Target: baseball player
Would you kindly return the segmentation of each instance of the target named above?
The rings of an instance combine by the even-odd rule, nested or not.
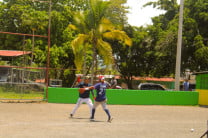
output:
[[[90,119],[92,121],[94,120],[94,116],[96,109],[99,104],[101,104],[103,109],[106,113],[108,117],[108,120],[106,121],[111,122],[113,118],[112,118],[108,109],[107,106],[106,102],[107,102],[106,94],[106,90],[109,86],[108,85],[105,81],[105,79],[102,75],[100,78],[99,76],[99,80],[100,82],[94,85],[94,89],[96,90],[96,97],[93,105],[92,112]]]
[[[115,77],[112,77],[111,82],[110,80],[111,85],[111,89],[116,89],[117,83],[117,79],[116,81]]]
[[[82,93],[79,93],[79,97],[75,106],[71,113],[70,112],[70,117],[73,117],[76,111],[82,103],[85,103],[89,106],[90,110],[90,114],[92,110],[93,105],[92,102],[92,100],[90,98],[90,92],[91,92],[93,91],[90,89],[87,90]],[[90,79],[89,77],[85,77],[84,80],[84,82],[79,83],[78,86],[80,88],[87,88],[93,85],[89,84]],[[94,98],[94,94],[92,93],[93,95]]]

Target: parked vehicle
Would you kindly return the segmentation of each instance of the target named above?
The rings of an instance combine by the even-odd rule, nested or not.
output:
[[[115,88],[116,89],[122,89],[122,87],[117,85]]]
[[[138,85],[138,89],[141,90],[165,90],[167,89],[160,84],[150,83],[141,83]]]
[[[196,84],[189,84],[189,91],[195,91],[196,87]],[[180,85],[180,91],[183,91],[184,90],[183,85]]]

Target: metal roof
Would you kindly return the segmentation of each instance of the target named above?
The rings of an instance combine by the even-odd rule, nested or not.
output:
[[[6,50],[0,50],[0,56],[13,57],[15,57],[23,55],[29,54],[32,52],[28,51],[20,51]]]

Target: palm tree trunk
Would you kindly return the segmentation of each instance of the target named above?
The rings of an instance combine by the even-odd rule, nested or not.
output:
[[[97,38],[95,36],[92,43],[93,45],[93,58],[92,61],[93,59],[92,63],[93,61],[92,66],[91,70],[92,68],[91,73],[91,84],[94,84],[94,77],[96,77],[95,74],[95,66],[97,58],[96,57],[97,53],[96,52]]]
[[[93,59],[92,63],[91,74],[91,84],[93,84],[94,80],[95,75],[94,77],[95,72],[95,68],[96,58],[96,51],[95,44],[93,44],[93,57],[92,61]]]
[[[86,44],[84,47],[84,63],[83,70],[83,74],[85,77],[87,73],[86,66]]]

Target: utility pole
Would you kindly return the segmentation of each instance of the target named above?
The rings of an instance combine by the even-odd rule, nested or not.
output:
[[[49,2],[49,14],[48,12],[49,16],[48,31],[48,43],[47,58],[46,73],[46,100],[48,100],[48,90],[49,80],[50,82],[49,78],[49,74],[50,60],[50,51],[51,39],[50,35],[51,37],[51,13],[52,1],[51,0],[47,1]]]
[[[180,76],[181,72],[180,74],[181,70],[181,54],[182,40],[182,36],[183,20],[183,12],[184,4],[184,0],[180,0],[180,5],[179,16],[179,20],[178,35],[177,48],[176,59],[176,63],[175,78],[175,91],[179,91],[180,89]]]

